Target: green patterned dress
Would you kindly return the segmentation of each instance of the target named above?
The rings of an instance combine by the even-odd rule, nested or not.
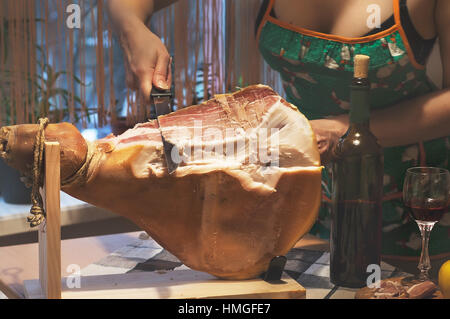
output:
[[[436,88],[427,77],[425,68],[416,62],[401,24],[398,5],[394,5],[396,22],[394,26],[377,34],[358,38],[347,38],[324,34],[296,27],[273,18],[269,13],[273,4],[273,0],[265,15],[258,31],[259,47],[262,54],[267,63],[281,74],[288,101],[296,106],[310,120],[348,113],[349,107],[350,84],[353,72],[353,57],[357,54],[364,54],[370,56],[371,105],[374,110],[389,107],[401,102],[432,92]],[[417,166],[431,166],[449,168],[450,139],[447,137],[421,143],[384,149],[385,160],[382,251],[384,256],[395,256],[412,257],[420,254],[421,242],[417,225],[410,218],[402,203],[401,194],[404,176],[407,168]],[[324,238],[329,238],[330,219],[331,177],[329,169],[325,169],[323,179],[324,200],[319,213],[319,219],[310,232]],[[450,255],[450,212],[432,230],[430,245],[430,254],[439,257]]]

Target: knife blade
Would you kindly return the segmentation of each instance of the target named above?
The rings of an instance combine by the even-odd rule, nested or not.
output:
[[[179,165],[179,159],[178,150],[177,146],[167,141],[164,137],[159,120],[160,116],[168,114],[172,111],[170,103],[172,95],[171,90],[161,90],[154,88],[151,93],[151,99],[154,105],[156,113],[156,118],[162,141],[163,145],[164,154],[166,161],[168,172],[170,174],[174,173]],[[176,159],[173,158],[176,157]]]

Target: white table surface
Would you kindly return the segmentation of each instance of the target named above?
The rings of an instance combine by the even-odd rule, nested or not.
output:
[[[117,218],[118,216],[106,210],[96,207],[70,196],[63,192],[61,192],[61,225],[63,226],[86,222],[102,220],[112,218]],[[0,237],[3,236],[12,235],[31,231],[26,219],[29,213],[32,204],[22,205],[12,204],[6,203],[2,197],[0,197]]]

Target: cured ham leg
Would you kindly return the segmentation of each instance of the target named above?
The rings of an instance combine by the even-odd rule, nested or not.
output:
[[[161,129],[165,139],[177,146],[178,153],[172,155],[181,163],[173,175],[167,173],[160,132],[155,121],[137,125],[120,136],[110,136],[90,144],[86,143],[76,129],[68,123],[49,125],[45,132],[47,140],[58,140],[61,145],[61,171],[63,182],[63,191],[77,198],[129,218],[189,267],[228,279],[246,279],[256,277],[266,270],[270,261],[274,256],[286,254],[310,228],[316,220],[321,194],[321,168],[315,137],[307,119],[293,106],[285,101],[267,86],[255,85],[232,94],[220,95],[202,104],[186,108],[160,118]],[[37,130],[35,126],[16,126],[3,129],[0,135],[0,154],[12,165],[24,172],[29,168],[32,157],[32,139]]]

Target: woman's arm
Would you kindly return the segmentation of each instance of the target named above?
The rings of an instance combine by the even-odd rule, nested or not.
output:
[[[371,112],[371,129],[383,147],[406,145],[450,135],[450,0],[437,0],[435,16],[436,27],[440,41],[444,88],[439,91],[424,95],[415,99],[409,100],[388,108]],[[340,136],[344,134],[348,128],[348,116],[344,115],[328,119],[319,120],[310,122],[316,133],[322,160],[326,163],[331,159],[332,151]]]
[[[172,4],[178,0],[108,0],[107,4],[109,12],[115,23],[119,22],[126,23],[126,18],[125,21],[120,21],[120,18],[122,18],[123,13],[135,15],[137,17],[143,22],[147,21],[150,16],[154,13]]]
[[[166,48],[159,38],[148,29],[145,23],[153,13],[177,1],[175,0],[108,0],[107,3],[108,12],[113,22],[115,30],[124,52],[126,71],[126,80],[127,86],[138,91],[147,102],[153,86],[163,89],[168,89],[171,84],[170,57]]]
[[[393,146],[409,144],[420,141],[424,141],[431,140],[436,138],[450,135],[450,24],[450,1],[446,0],[437,0],[435,10],[435,21],[441,49],[441,59],[443,67],[443,89],[437,92],[425,95],[415,99],[401,103],[391,108],[373,112],[371,129],[379,139],[382,146]]]

